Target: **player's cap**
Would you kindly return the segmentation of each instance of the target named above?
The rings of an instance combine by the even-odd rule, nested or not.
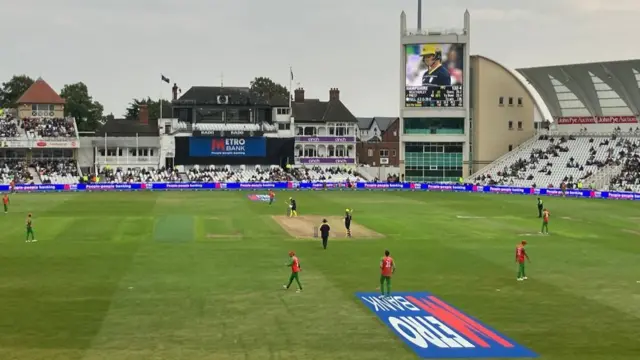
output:
[[[344,211],[349,212],[351,210],[348,208]]]
[[[290,197],[289,200],[292,200],[294,198]]]
[[[323,219],[322,222],[323,223],[327,223],[327,219]]]
[[[295,254],[295,252],[294,251],[290,251],[289,254],[289,256],[294,256]]]

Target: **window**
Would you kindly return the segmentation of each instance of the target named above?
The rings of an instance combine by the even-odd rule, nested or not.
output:
[[[508,151],[512,151],[513,149],[513,145],[510,144],[508,147]]]
[[[513,121],[509,121],[508,123],[508,127],[511,131],[513,128]]]
[[[513,106],[513,99],[514,98],[510,97],[508,99],[508,104],[509,106]]]
[[[517,105],[519,106],[523,106],[523,98],[519,97],[517,100]]]
[[[277,108],[277,115],[288,115],[290,113],[290,109],[288,108]]]
[[[504,106],[504,97],[499,97],[499,106]]]
[[[290,130],[290,124],[288,123],[281,123],[279,124],[278,125],[278,129],[281,130]]]
[[[396,157],[396,150],[392,150],[392,151],[391,154],[392,152],[392,157]]]
[[[373,149],[368,149],[367,154],[370,158],[371,157],[373,156]]]
[[[388,158],[387,157],[389,156],[389,152],[388,149],[381,149],[380,152],[380,157]]]
[[[523,125],[522,121],[518,121],[517,126],[518,126],[518,130],[522,130],[523,129]]]

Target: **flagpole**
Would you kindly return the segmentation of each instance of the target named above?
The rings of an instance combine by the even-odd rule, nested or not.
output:
[[[162,119],[163,111],[162,112],[163,104],[162,96],[162,92],[161,90],[159,101],[159,108],[160,106],[159,113],[159,118]],[[163,85],[162,83],[163,81],[161,77],[161,89]]]
[[[293,75],[292,68],[290,65],[290,77],[289,92],[290,90],[289,99],[289,107],[291,110],[292,102],[292,93]]]

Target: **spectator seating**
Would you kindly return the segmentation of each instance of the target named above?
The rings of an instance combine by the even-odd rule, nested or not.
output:
[[[38,173],[43,184],[74,184],[78,182],[79,178],[79,174],[77,164],[74,160],[53,160],[51,161],[36,161],[31,165]]]
[[[26,162],[21,160],[0,160],[0,184],[8,184],[14,180],[18,183],[32,183],[33,181]]]
[[[530,187],[559,187],[564,181],[569,189],[573,187],[579,182],[587,180],[603,168],[620,165],[624,163],[634,144],[638,144],[638,133],[634,132],[627,133],[591,134],[582,132],[574,134],[557,134],[541,135],[524,143],[514,151],[508,154],[473,176],[469,181],[480,184],[497,185],[508,185]],[[590,184],[584,183],[585,188]]]
[[[349,181],[353,182],[366,181],[353,169],[341,167],[326,167],[314,166],[309,168],[303,167],[295,168],[292,172],[295,178],[301,181],[316,181],[339,182]]]
[[[75,127],[73,119],[65,118],[24,118],[22,121],[22,127],[30,138],[56,138],[75,137],[76,135]]]
[[[213,131],[259,131],[272,132],[277,130],[276,126],[272,124],[264,123],[259,124],[251,123],[240,124],[228,123],[198,123],[193,125],[194,129],[206,132]],[[179,125],[186,127],[186,123],[185,125]]]
[[[8,115],[0,116],[0,138],[14,138],[19,136],[19,128],[17,119],[13,118],[13,117]]]
[[[166,182],[181,182],[182,180],[177,170],[164,168],[157,169],[133,168],[121,168],[119,167],[115,169],[109,168],[103,169],[99,177],[101,183],[143,183]]]
[[[289,181],[290,177],[285,173],[283,169],[278,166],[274,165],[266,167],[259,165],[252,166],[250,165],[243,165],[236,167],[232,167],[228,165],[222,166],[200,166],[196,165],[187,172],[188,180],[194,182],[247,182],[270,181]]]

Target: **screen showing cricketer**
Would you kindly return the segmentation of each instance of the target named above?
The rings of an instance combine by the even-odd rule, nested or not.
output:
[[[193,157],[231,156],[252,157],[262,157],[266,156],[266,139],[262,137],[233,138],[229,137],[221,138],[217,137],[192,137],[189,141],[189,155]]]
[[[405,107],[463,107],[463,55],[464,47],[460,44],[418,44],[406,46],[406,68]]]
[[[429,293],[421,292],[419,293],[397,293],[390,297],[382,297],[377,293],[357,293],[356,296],[420,357],[426,358],[536,358],[537,354],[500,334]]]

